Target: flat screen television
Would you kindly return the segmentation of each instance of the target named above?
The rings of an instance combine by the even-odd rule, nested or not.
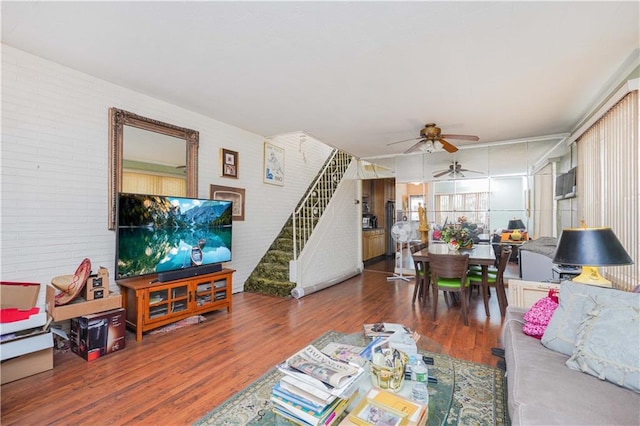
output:
[[[576,167],[570,169],[567,173],[561,174],[556,177],[555,188],[555,198],[556,200],[572,198],[576,197]]]
[[[192,268],[201,268],[205,269],[205,265],[215,265],[231,261],[232,255],[232,201],[227,201],[138,194],[120,193],[118,197],[117,212],[116,279],[124,279],[156,273],[160,274]]]

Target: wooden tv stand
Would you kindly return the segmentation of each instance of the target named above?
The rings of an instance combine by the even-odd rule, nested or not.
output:
[[[178,321],[191,316],[225,308],[228,312],[232,312],[232,276],[235,270],[231,269],[224,269],[214,273],[171,281],[161,282],[156,281],[157,277],[153,275],[117,281],[122,295],[122,305],[126,312],[126,325],[136,332],[136,341],[142,340],[142,333]]]

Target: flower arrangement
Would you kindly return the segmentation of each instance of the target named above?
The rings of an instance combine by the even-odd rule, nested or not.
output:
[[[471,235],[468,229],[461,227],[457,225],[447,225],[441,232],[440,236],[441,240],[449,244],[453,248],[457,246],[457,248],[461,248],[470,247],[473,245],[473,240]]]

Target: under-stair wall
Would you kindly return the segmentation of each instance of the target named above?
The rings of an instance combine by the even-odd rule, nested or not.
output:
[[[362,272],[363,268],[361,246],[362,239],[361,232],[361,205],[355,201],[360,200],[361,184],[357,174],[357,162],[353,160],[341,181],[332,198],[301,253],[296,260],[291,262],[291,275],[298,285],[291,291],[294,297],[299,298],[339,283]]]

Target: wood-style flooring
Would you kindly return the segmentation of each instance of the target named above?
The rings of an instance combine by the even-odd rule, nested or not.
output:
[[[142,341],[136,342],[133,333],[127,333],[127,348],[88,363],[70,351],[54,355],[54,369],[1,386],[1,425],[39,425],[48,424],[71,425],[89,424],[94,425],[173,425],[190,424],[259,377],[276,364],[328,330],[350,333],[362,331],[362,324],[381,321],[401,323],[438,342],[449,355],[484,364],[496,365],[497,359],[491,355],[490,347],[500,346],[499,337],[502,323],[495,294],[490,300],[490,318],[485,316],[481,296],[475,296],[471,303],[469,327],[463,326],[458,305],[447,307],[440,293],[437,320],[432,322],[429,305],[423,309],[420,304],[411,305],[414,282],[387,281],[391,267],[391,259],[366,265],[364,273],[337,285],[299,299],[286,299],[251,293],[241,293],[233,295],[233,312],[219,311],[206,314],[206,322],[163,334],[145,335]],[[515,276],[517,265],[510,264],[508,274]]]

